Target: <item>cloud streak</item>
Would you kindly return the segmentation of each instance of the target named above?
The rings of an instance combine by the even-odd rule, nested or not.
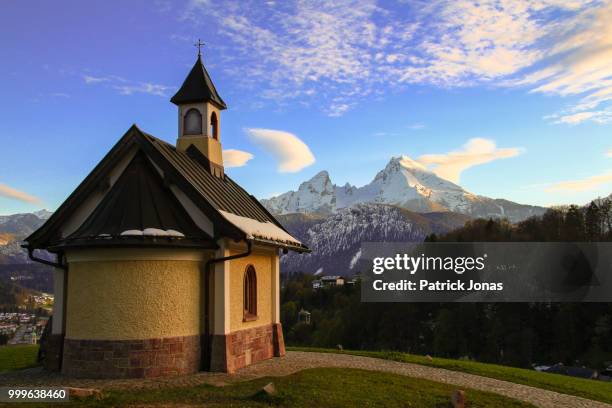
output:
[[[138,83],[140,84],[124,85],[117,85],[112,87],[118,90],[121,95],[131,95],[137,93],[141,93],[164,97],[169,96],[168,90],[174,89],[172,87],[158,84],[146,83]]]
[[[43,202],[39,198],[24,192],[18,190],[4,184],[0,184],[0,196],[7,198],[13,199],[27,203],[34,204],[40,204]]]
[[[497,148],[495,142],[491,140],[482,138],[472,138],[459,150],[453,151],[443,154],[429,154],[420,156],[416,161],[432,169],[433,172],[440,177],[458,184],[462,172],[471,167],[491,162],[496,160],[514,157],[521,153],[521,148]]]
[[[224,166],[228,168],[242,167],[246,165],[248,161],[249,161],[255,157],[251,153],[244,151],[233,149],[223,150],[223,158]]]
[[[244,129],[252,142],[256,144],[274,157],[278,163],[278,171],[282,173],[288,172],[290,173],[297,172],[311,165],[315,162],[315,158],[308,146],[294,134],[285,131],[269,129],[252,128]]]
[[[586,191],[590,191],[605,185],[612,185],[612,171],[607,171],[607,172],[582,179],[562,181],[551,185],[544,190],[547,192],[563,192],[570,193]]]
[[[605,124],[612,123],[612,107],[603,110],[595,111],[585,111],[568,114],[555,114],[545,117],[552,120],[554,124],[562,124],[577,125],[584,122],[591,121],[598,124]]]
[[[131,81],[122,77],[113,75],[103,76],[98,77],[89,75],[84,75],[83,78],[84,82],[89,85],[103,85],[111,88],[117,91],[121,95],[132,95],[138,93],[146,94],[163,97],[169,96],[169,91],[174,90],[176,87],[146,82]]]

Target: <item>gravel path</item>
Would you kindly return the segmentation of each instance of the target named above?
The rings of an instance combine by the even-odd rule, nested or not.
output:
[[[234,375],[202,372],[194,375],[154,379],[100,380],[69,379],[56,374],[50,374],[38,369],[25,370],[0,375],[0,385],[54,385],[108,389],[131,389],[154,388],[170,386],[192,386],[205,383],[220,386],[267,376],[285,376],[308,368],[327,367],[353,368],[386,372],[418,378],[495,393],[534,404],[539,407],[550,408],[570,408],[603,407],[612,408],[612,405],[519,384],[460,372],[408,363],[344,354],[289,351],[284,358],[275,358],[255,364],[240,370]]]

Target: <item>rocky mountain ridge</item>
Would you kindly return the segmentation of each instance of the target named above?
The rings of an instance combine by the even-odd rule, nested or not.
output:
[[[455,212],[474,217],[508,218],[512,222],[517,222],[534,215],[541,215],[546,209],[542,207],[520,204],[502,199],[494,199],[474,194],[456,184],[441,178],[417,162],[407,156],[393,157],[383,170],[379,171],[370,183],[359,188],[348,183],[343,186],[334,185],[327,171],[320,172],[308,181],[302,183],[296,191],[290,191],[272,198],[261,200],[262,204],[276,215],[299,213],[328,215],[333,214],[342,209],[361,204],[384,204],[396,206],[420,213],[435,212]]]
[[[290,252],[281,258],[282,269],[285,273],[298,272],[325,274],[333,274],[349,276],[355,272],[354,267],[359,257],[361,244],[365,242],[420,242],[431,233],[441,234],[464,225],[469,218],[463,214],[449,212],[417,213],[395,206],[380,204],[358,204],[351,207],[344,208],[329,216],[297,213],[278,216],[279,221],[297,238],[309,246],[312,252],[308,254],[295,254]]]

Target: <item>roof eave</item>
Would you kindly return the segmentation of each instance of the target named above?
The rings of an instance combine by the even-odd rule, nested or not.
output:
[[[47,248],[51,252],[63,251],[69,249],[98,248],[112,248],[116,247],[127,248],[173,248],[196,249],[206,249],[215,250],[219,248],[218,244],[211,240],[200,241],[188,240],[170,240],[163,237],[154,238],[152,237],[131,237],[120,239],[84,239],[66,240],[52,244]]]
[[[178,99],[175,94],[169,101],[177,106],[184,104],[199,103],[209,102],[220,110],[224,110],[228,109],[226,103],[223,101],[217,101],[213,99],[197,98],[184,98]]]
[[[250,239],[254,242],[262,244],[276,247],[289,250],[300,253],[311,253],[311,250],[309,248],[302,244],[284,242],[262,238],[257,237],[253,237],[248,239]]]

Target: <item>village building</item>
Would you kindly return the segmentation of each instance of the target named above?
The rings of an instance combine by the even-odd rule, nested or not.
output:
[[[311,313],[301,308],[301,309],[298,313],[298,321],[299,323],[310,324],[311,322]]]
[[[312,284],[313,289],[317,289],[326,287],[341,286],[345,285],[345,278],[341,276],[337,276],[333,275],[334,276],[323,276],[318,279],[313,281]]]
[[[44,225],[24,241],[31,258],[54,266],[55,298],[51,333],[45,341],[45,366],[70,376],[120,378],[186,374],[204,370],[231,372],[254,362],[285,354],[279,307],[279,256],[282,251],[306,252],[308,248],[291,236],[263,206],[225,173],[222,152],[222,113],[227,107],[215,87],[199,55],[181,87],[171,100],[178,108],[178,138],[175,145],[163,141],[133,125]],[[37,255],[42,248],[58,256],[55,263]]]

